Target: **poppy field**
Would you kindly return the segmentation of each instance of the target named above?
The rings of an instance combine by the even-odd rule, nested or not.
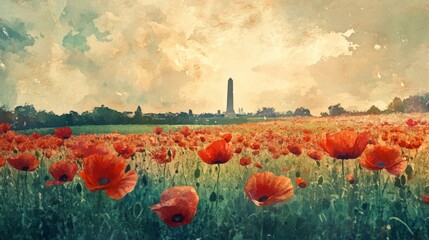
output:
[[[1,197],[0,239],[264,239],[429,239],[429,181],[428,114],[329,117],[323,118],[288,118],[262,122],[219,126],[167,128],[163,126],[155,126],[148,132],[121,134],[117,132],[77,134],[69,127],[59,128],[46,135],[37,133],[25,134],[14,132],[7,123],[0,124],[0,179]]]

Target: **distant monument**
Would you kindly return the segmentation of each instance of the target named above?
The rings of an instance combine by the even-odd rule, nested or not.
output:
[[[235,118],[236,116],[235,111],[234,113],[233,98],[233,81],[230,77],[228,81],[227,99],[227,107],[225,115],[226,118]]]

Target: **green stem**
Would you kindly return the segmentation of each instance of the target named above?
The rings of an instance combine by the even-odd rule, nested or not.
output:
[[[219,185],[218,187],[219,183],[220,169],[220,164],[218,164],[218,169],[217,178],[215,186],[216,192],[216,206],[217,208],[219,197]]]
[[[164,163],[163,175],[164,181],[164,189],[166,186],[166,167],[167,163]]]
[[[345,171],[344,168],[344,159],[341,160],[342,165],[342,169],[343,181],[343,187],[347,186],[346,185]]]

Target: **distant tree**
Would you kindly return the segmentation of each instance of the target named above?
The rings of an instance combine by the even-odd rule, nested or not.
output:
[[[14,111],[16,116],[16,121],[15,125],[17,129],[24,129],[31,128],[35,127],[35,121],[37,112],[33,105],[29,105],[25,104],[24,106],[19,106],[15,107]]]
[[[381,114],[382,111],[374,105],[372,106],[371,106],[369,110],[368,109],[367,114]]]
[[[0,123],[6,122],[12,124],[14,120],[15,116],[15,114],[11,111],[7,110],[5,106],[1,106],[0,109]]]
[[[391,113],[394,112],[404,112],[404,106],[402,101],[399,97],[395,97],[392,102],[388,105],[387,110],[387,112]]]
[[[294,112],[290,110],[288,110],[285,114],[286,117],[290,117],[294,116]]]
[[[294,113],[294,116],[311,116],[310,110],[303,107],[300,107],[296,109]]]
[[[340,103],[337,104],[332,106],[330,106],[328,107],[329,113],[329,115],[333,116],[337,116],[341,115],[345,113],[347,113],[347,112],[343,107],[342,108]]]
[[[319,114],[323,117],[329,116],[330,115],[326,112],[322,112]]]
[[[426,108],[426,101],[425,97],[420,95],[415,95],[417,96],[410,96],[410,97],[403,100],[402,104],[404,108],[404,112],[410,113],[411,112],[423,112],[427,111]]]
[[[276,117],[275,108],[269,107],[263,107],[262,109],[258,109],[257,113],[256,111],[256,116],[263,117]]]

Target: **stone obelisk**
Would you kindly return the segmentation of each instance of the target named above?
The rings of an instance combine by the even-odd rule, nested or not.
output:
[[[226,110],[225,117],[229,118],[233,118],[236,117],[234,110],[233,99],[233,81],[230,77],[228,81],[227,99],[227,106]]]

